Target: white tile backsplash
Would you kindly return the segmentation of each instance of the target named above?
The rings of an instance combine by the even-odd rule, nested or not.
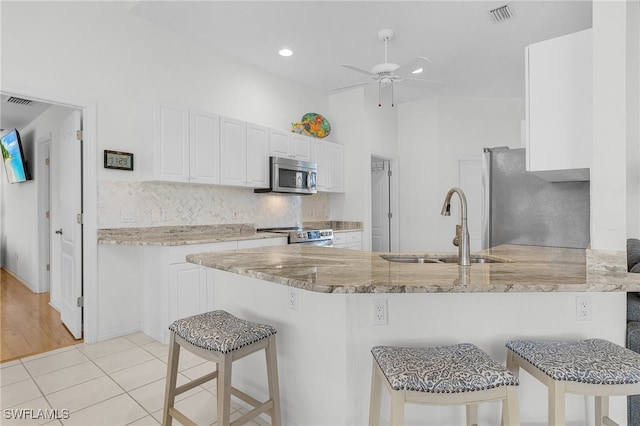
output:
[[[205,185],[153,182],[100,181],[98,187],[98,228],[136,227],[246,223],[254,223],[258,227],[273,227],[290,226],[311,220],[329,220],[329,195],[323,194],[301,196],[295,195],[255,194],[251,188],[239,188]]]

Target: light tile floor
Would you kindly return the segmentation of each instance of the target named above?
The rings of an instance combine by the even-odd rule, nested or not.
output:
[[[9,362],[0,364],[0,425],[102,425],[109,426],[132,425],[157,425],[161,423],[168,352],[168,347],[141,333],[137,333],[91,345],[80,344]],[[185,413],[200,425],[214,425],[216,413],[215,380],[176,397],[176,407]],[[180,352],[178,385],[214,370],[216,365],[185,351]],[[247,411],[232,402],[232,419]],[[260,419],[248,424],[255,426],[262,426],[270,424]]]

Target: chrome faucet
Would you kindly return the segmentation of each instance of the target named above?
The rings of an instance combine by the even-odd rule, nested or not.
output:
[[[451,203],[451,199],[454,193],[458,194],[461,206],[460,209],[460,224],[456,225],[456,234],[453,240],[453,244],[458,247],[458,264],[462,266],[471,266],[470,255],[470,248],[469,235],[467,221],[467,204],[465,195],[461,188],[453,187],[455,188],[450,189],[446,196],[441,213],[444,216],[450,216]]]

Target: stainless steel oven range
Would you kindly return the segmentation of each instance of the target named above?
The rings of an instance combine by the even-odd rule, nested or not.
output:
[[[283,233],[288,236],[288,244],[306,244],[318,246],[331,247],[333,246],[333,229],[306,229],[294,227],[290,227],[288,228],[265,228],[257,229],[258,232],[264,232]]]

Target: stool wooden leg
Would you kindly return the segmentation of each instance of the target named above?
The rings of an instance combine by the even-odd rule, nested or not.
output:
[[[467,426],[477,426],[478,424],[478,404],[467,404],[466,407],[466,422]]]
[[[217,380],[217,425],[224,426],[228,426],[230,422],[231,406],[230,408],[231,396],[231,382],[232,360],[232,354],[227,352],[217,364],[218,373]]]
[[[605,425],[604,418],[609,416],[609,396],[595,396],[595,426],[601,426]]]
[[[405,391],[392,391],[390,397],[390,424],[394,426],[400,426],[404,425],[404,408],[406,398]]]
[[[269,393],[269,397],[273,402],[273,408],[270,410],[271,414],[272,426],[280,426],[282,422],[281,415],[281,411],[279,393],[278,370],[277,365],[277,359],[276,340],[275,335],[270,336],[268,345],[265,349],[267,369],[267,373]]]
[[[519,413],[519,407],[517,386],[507,386],[507,397],[502,402],[502,426],[520,426]]]
[[[176,386],[179,360],[180,350],[180,345],[175,342],[175,334],[171,332],[170,336],[168,362],[167,363],[167,372],[165,389],[165,393],[163,413],[163,426],[171,426],[173,418],[169,414],[169,410],[174,407]]]
[[[377,364],[376,360],[374,358],[373,362],[371,388],[370,402],[369,423],[370,426],[379,426],[380,422],[381,396],[382,384],[381,377],[381,373]]]
[[[547,384],[548,388],[548,414],[549,426],[565,426],[565,404],[566,400],[565,387],[565,382],[549,379]]]

